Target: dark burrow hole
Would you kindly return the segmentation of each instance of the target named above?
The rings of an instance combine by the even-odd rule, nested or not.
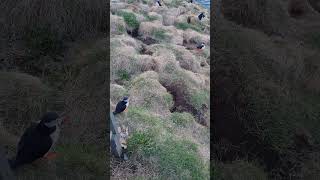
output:
[[[140,49],[140,54],[143,54],[152,56],[153,54],[153,52],[148,50],[147,50],[145,46],[142,46],[141,51]]]
[[[132,30],[128,30],[127,28],[127,33],[133,37],[135,38],[138,37],[139,33],[138,35],[138,28]]]
[[[140,36],[136,38],[144,43],[144,44],[149,45],[155,44],[159,42],[158,41],[150,37],[142,38],[144,37]]]
[[[196,122],[204,126],[207,126],[207,123],[205,119],[204,114],[206,110],[207,109],[203,108],[200,110],[198,110],[187,102],[185,98],[184,99],[185,95],[184,92],[180,89],[176,87],[163,85],[167,90],[173,97],[174,104],[172,108],[170,110],[171,113],[177,112],[181,113],[183,112],[187,112],[192,114],[196,120]]]

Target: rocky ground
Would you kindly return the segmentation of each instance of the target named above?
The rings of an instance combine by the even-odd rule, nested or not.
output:
[[[132,179],[136,178],[145,179],[159,178],[174,179],[209,179],[209,160],[210,154],[209,150],[210,104],[209,99],[210,81],[210,38],[209,33],[210,25],[210,16],[207,10],[198,5],[179,0],[164,0],[161,7],[155,5],[154,1],[148,0],[128,0],[126,1],[112,1],[110,16],[110,47],[111,51],[110,72],[111,77],[110,92],[111,96],[110,105],[113,110],[117,102],[125,95],[130,95],[130,105],[127,113],[121,114],[116,117],[121,124],[129,127],[129,138],[128,143],[129,161],[125,162],[114,158],[111,159],[112,179]],[[201,42],[205,42],[206,48],[201,51],[196,50],[196,46]],[[196,18],[201,12],[205,12],[206,17],[200,21]]]

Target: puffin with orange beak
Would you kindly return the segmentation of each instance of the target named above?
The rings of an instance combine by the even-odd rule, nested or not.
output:
[[[68,120],[67,116],[60,116],[54,112],[46,112],[42,117],[39,123],[29,127],[22,135],[18,144],[16,157],[8,161],[12,169],[16,169],[22,165],[31,163],[38,159],[43,158],[51,159],[57,157],[56,153],[51,152],[59,137],[61,125],[67,120]]]

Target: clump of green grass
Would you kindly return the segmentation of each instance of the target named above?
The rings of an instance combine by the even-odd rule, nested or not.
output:
[[[121,11],[117,13],[119,14],[118,15],[122,16],[123,17],[126,24],[130,27],[134,29],[135,29],[139,28],[140,24],[140,23],[137,19],[135,14],[130,12]]]
[[[128,141],[128,151],[131,152],[135,151],[137,152],[141,152],[145,155],[150,155],[155,152],[156,148],[155,135],[150,131],[146,131],[148,132],[136,132],[132,135]]]
[[[199,32],[203,32],[204,28],[204,26],[200,24],[195,25],[187,23],[180,22],[175,24],[176,28],[184,30],[189,29],[195,30],[195,31]]]
[[[195,144],[185,140],[175,140],[171,138],[167,138],[162,144],[158,146],[156,156],[159,157],[158,166],[162,178],[166,178],[171,177],[175,179],[205,179],[209,177],[204,171],[204,166],[199,157],[197,153],[197,147]]]
[[[120,80],[125,81],[129,81],[130,79],[130,74],[125,70],[121,69],[117,71],[117,74],[120,79]]]
[[[169,7],[176,7],[176,8],[180,6],[181,5],[183,1],[181,0],[172,0],[171,3],[168,4]]]
[[[157,140],[156,133],[150,131],[145,132],[137,132],[133,134],[128,141],[129,145],[130,153],[137,153],[143,156],[144,160],[146,160],[151,157],[156,158],[157,163],[151,165],[155,166],[160,174],[160,179],[164,178],[185,179],[208,179],[208,173],[205,172],[205,167],[201,160],[198,156],[197,151],[197,147],[194,143],[184,140],[176,140],[170,136],[166,137],[164,141]]]
[[[154,29],[152,32],[152,34],[156,39],[161,40],[167,40],[168,39],[168,35],[167,35],[165,30],[161,29]]]
[[[208,103],[210,97],[209,96],[209,92],[202,90],[196,92],[192,94],[191,93],[190,102],[196,109],[200,109],[201,108],[203,104],[207,104],[207,101]]]
[[[179,125],[177,126],[188,127],[186,126],[194,121],[194,117],[190,114],[185,112],[181,113],[176,112],[172,113],[170,118],[174,124]]]
[[[158,123],[162,121],[159,118],[152,115],[145,109],[141,108],[133,108],[133,107],[128,110],[128,115],[132,121],[137,122],[144,123],[155,126],[155,125],[160,124]]]
[[[143,14],[144,16],[147,20],[148,21],[154,21],[158,19],[158,17],[156,16],[151,16],[145,13]]]

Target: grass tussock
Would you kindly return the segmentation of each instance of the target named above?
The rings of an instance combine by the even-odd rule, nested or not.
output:
[[[50,91],[49,87],[42,83],[39,78],[28,75],[22,73],[10,72],[1,72],[0,81],[1,85],[0,92],[2,101],[1,104],[1,110],[2,124],[11,132],[20,135],[20,130],[24,128],[30,124],[31,120],[35,120],[39,118],[39,116],[49,108],[53,103],[50,104]]]
[[[130,28],[135,29],[139,28],[140,23],[137,19],[136,15],[133,13],[124,11],[120,11],[119,10],[118,15],[122,16],[125,22]]]
[[[72,0],[57,2],[50,0],[45,1],[33,0],[28,0],[26,1],[3,1],[0,7],[2,16],[5,20],[4,24],[8,34],[13,33],[17,36],[30,32],[35,27],[43,29],[44,27],[49,32],[54,32],[66,39],[70,38],[81,37],[90,33],[104,32],[106,29],[106,23],[104,18],[107,12],[105,11],[106,3],[107,2],[99,0],[89,1],[76,1]],[[24,12],[23,14],[19,12]]]

